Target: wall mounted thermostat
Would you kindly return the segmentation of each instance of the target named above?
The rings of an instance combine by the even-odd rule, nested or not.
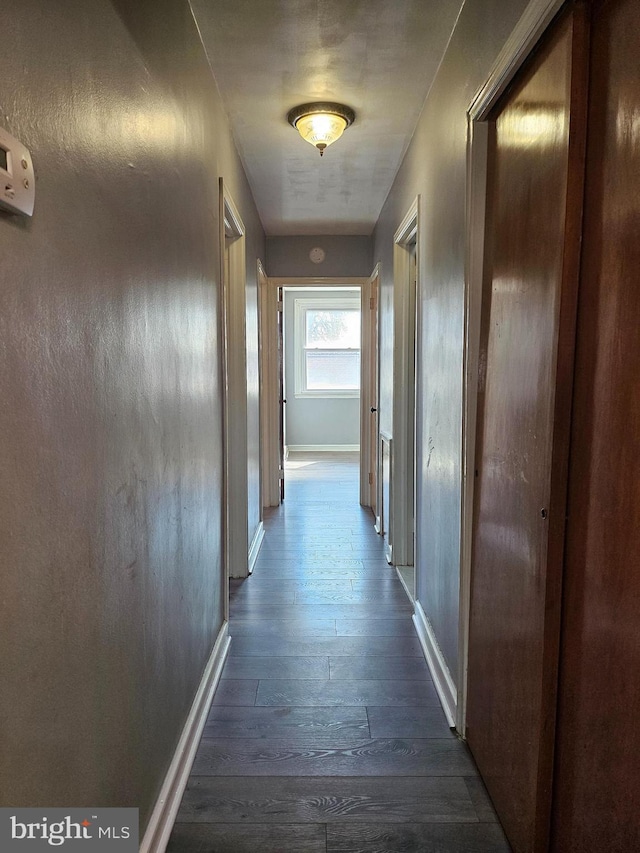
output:
[[[35,195],[35,178],[31,156],[27,148],[0,127],[0,208],[14,213],[32,216],[33,212]]]

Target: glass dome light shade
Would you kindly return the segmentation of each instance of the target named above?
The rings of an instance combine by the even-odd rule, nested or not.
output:
[[[292,109],[289,113],[288,118],[289,123],[299,131],[301,137],[317,148],[322,156],[325,148],[334,142],[341,136],[345,129],[351,125],[356,117],[352,109],[341,104],[330,102],[315,102],[301,105]]]
[[[304,140],[317,147],[322,151],[329,145],[336,141],[342,134],[347,126],[347,122],[343,117],[326,113],[318,113],[301,117],[296,124],[296,128]]]

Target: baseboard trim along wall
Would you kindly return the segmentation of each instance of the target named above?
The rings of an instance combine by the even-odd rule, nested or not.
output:
[[[206,667],[158,798],[140,846],[140,853],[164,853],[166,848],[187,782],[215,690],[216,690],[228,652],[231,640],[228,634],[228,624],[225,622],[220,631]]]
[[[396,565],[395,568],[397,576],[401,583],[408,597],[413,605],[415,601],[414,593],[407,583],[406,576],[406,570],[411,569],[413,573],[415,570],[414,566],[400,566]]]
[[[248,570],[250,575],[252,573],[265,535],[265,530],[263,522],[260,521],[249,550]]]
[[[436,639],[431,625],[419,602],[416,600],[413,620],[418,636],[421,645],[441,703],[450,726],[455,728],[456,722],[457,700],[457,690]]]
[[[360,450],[360,444],[348,444],[346,445],[288,445],[288,452],[352,452]]]

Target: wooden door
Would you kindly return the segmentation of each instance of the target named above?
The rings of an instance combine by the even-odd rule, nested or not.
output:
[[[582,271],[580,286],[568,510],[552,851],[556,853],[596,852],[627,853],[640,849],[640,501],[640,80],[638,50],[640,43],[640,4],[635,0],[620,0],[597,5],[593,21]]]
[[[575,315],[584,136],[584,86],[581,71],[585,57],[583,19],[577,14],[564,16],[551,30],[493,112],[490,144],[486,281],[483,299],[479,384],[476,489],[474,517],[468,682],[467,738],[515,853],[547,850],[550,804],[559,631],[559,605]]]

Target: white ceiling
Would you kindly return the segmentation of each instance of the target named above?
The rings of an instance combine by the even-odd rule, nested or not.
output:
[[[190,0],[267,235],[335,234],[370,235],[410,140],[426,96],[451,34],[462,0]],[[288,111],[298,104],[318,100],[335,100],[354,108],[357,120],[322,157],[286,122]]]

